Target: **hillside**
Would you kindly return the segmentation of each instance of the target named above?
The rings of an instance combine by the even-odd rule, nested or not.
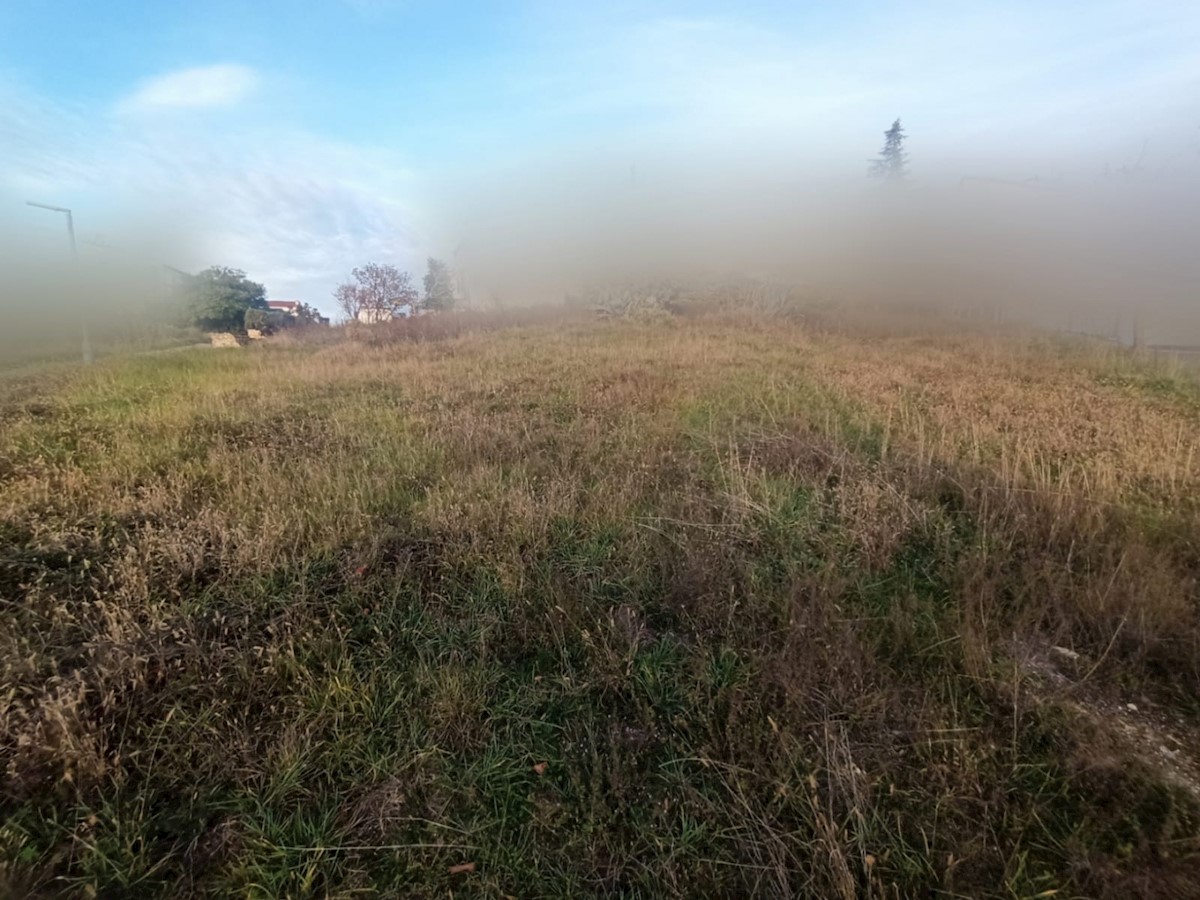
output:
[[[0,395],[0,894],[106,896],[543,896],[1194,896],[1200,894],[1199,384],[1190,374],[1113,351],[1025,335],[915,335],[706,319],[538,325],[423,342],[190,350],[6,380]]]

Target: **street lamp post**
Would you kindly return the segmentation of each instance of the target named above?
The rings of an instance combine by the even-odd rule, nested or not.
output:
[[[71,209],[39,203],[32,201],[26,201],[29,206],[65,214],[73,261],[78,263],[78,255],[73,224],[73,217]],[[85,314],[81,310],[82,355],[84,364],[93,364],[94,356],[89,336],[88,328]]]

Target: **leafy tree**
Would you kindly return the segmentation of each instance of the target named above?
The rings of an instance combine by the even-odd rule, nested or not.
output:
[[[297,325],[297,318],[288,313],[277,310],[272,310],[267,313],[264,331],[269,334],[271,334]]]
[[[302,302],[298,306],[296,315],[291,317],[293,325],[312,325],[316,324],[327,323],[327,321],[316,308]]]
[[[427,308],[435,310],[447,310],[452,308],[455,302],[455,296],[451,274],[449,268],[446,263],[431,256],[428,260],[428,268],[423,280],[424,286],[424,303]]]
[[[389,264],[370,263],[352,270],[353,281],[339,285],[333,294],[340,310],[350,319],[357,319],[362,311],[369,311],[385,317],[401,314],[401,307],[415,305],[418,299],[418,292],[412,285],[410,275]]]
[[[253,329],[265,332],[270,330],[271,324],[271,311],[257,308],[247,308],[244,314],[244,326],[247,331]]]
[[[907,175],[908,153],[902,148],[907,135],[902,128],[901,121],[898,117],[889,129],[884,132],[885,142],[879,156],[870,162],[869,175],[882,181],[896,183],[904,180]]]
[[[202,329],[212,331],[238,330],[244,327],[246,312],[251,309],[266,309],[265,290],[263,285],[249,280],[243,271],[227,267],[213,266],[189,278],[185,286],[185,306],[187,319]]]

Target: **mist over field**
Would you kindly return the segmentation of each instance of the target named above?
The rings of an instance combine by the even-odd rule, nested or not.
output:
[[[867,306],[918,307],[1130,339],[1136,315],[1150,343],[1200,343],[1200,259],[1195,244],[1200,225],[1200,164],[1173,175],[1012,180],[970,175],[891,186],[847,176],[824,178],[786,171],[781,161],[677,165],[660,156],[651,162],[596,173],[600,164],[531,168],[471,178],[438,195],[438,213],[428,224],[431,245],[443,246],[480,308],[557,305],[587,286],[608,284],[695,283],[751,278],[794,287],[811,298]],[[79,263],[72,263],[60,221],[41,222],[33,238],[18,231],[17,217],[10,215],[0,293],[9,323],[7,341],[56,329],[62,320],[88,311],[99,322],[141,317],[168,298],[159,290],[166,259],[197,258],[202,232],[150,240],[155,225],[142,220],[127,234],[125,246],[81,240]]]
[[[1200,338],[1200,263],[1195,245],[1200,219],[1200,158],[1193,170],[1163,178],[1109,177],[1012,180],[968,175],[924,181],[895,188],[845,176],[825,178],[786,170],[784,163],[695,166],[682,172],[665,157],[652,165],[613,167],[600,179],[594,167],[528,171],[479,182],[451,197],[461,235],[460,251],[484,296],[494,291],[508,302],[553,301],[587,283],[754,277],[797,286],[818,296],[850,303],[916,305],[1007,317],[1043,326],[1110,331],[1115,317],[1144,316],[1148,335]]]
[[[186,239],[169,238],[170,224],[156,230],[153,223],[132,223],[117,237],[102,238],[77,233],[73,255],[64,216],[55,212],[37,210],[36,227],[28,228],[29,218],[10,212],[0,219],[0,310],[6,325],[0,332],[0,362],[35,361],[39,356],[66,357],[77,355],[84,325],[99,343],[144,343],[152,335],[183,324],[183,316],[172,286],[178,273],[162,261],[175,257]]]

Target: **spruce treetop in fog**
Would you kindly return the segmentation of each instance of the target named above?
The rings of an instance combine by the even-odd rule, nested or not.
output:
[[[908,155],[904,149],[903,144],[907,136],[902,128],[901,121],[898,117],[888,130],[884,132],[885,141],[878,157],[870,162],[869,176],[887,182],[900,182],[906,178]]]

